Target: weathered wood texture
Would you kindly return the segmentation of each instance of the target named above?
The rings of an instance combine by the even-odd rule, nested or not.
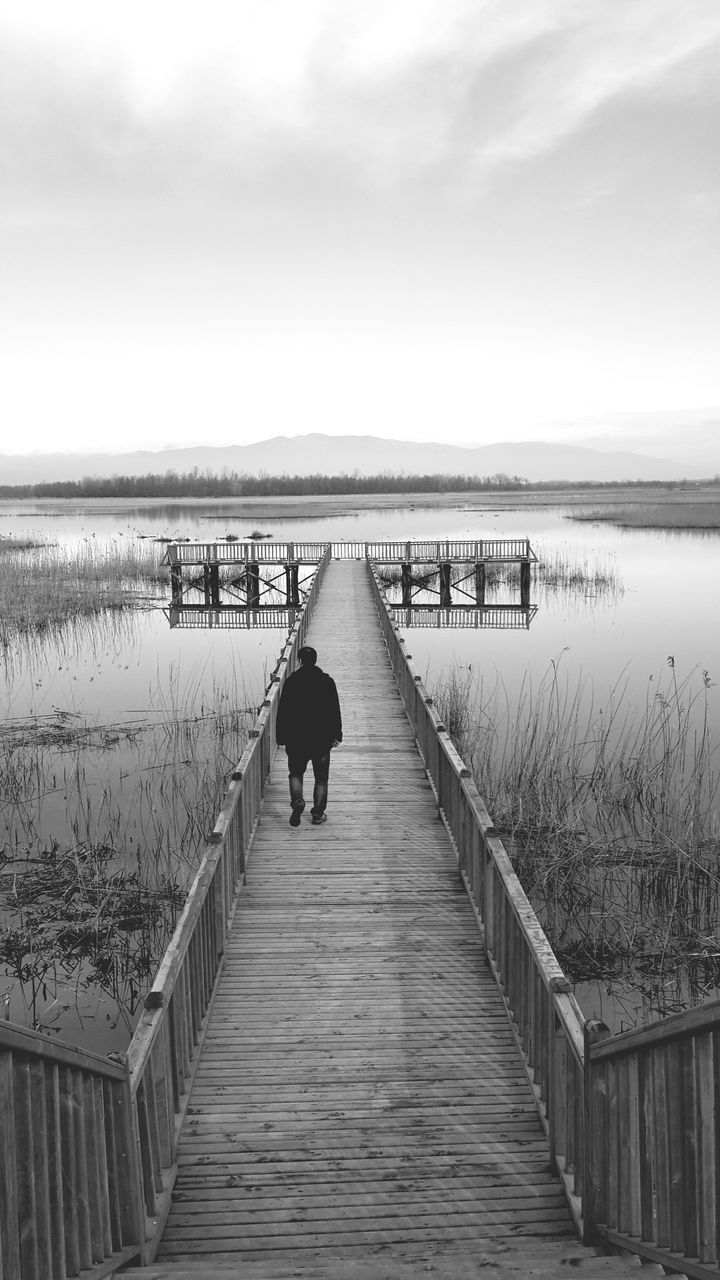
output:
[[[720,1109],[718,1105],[720,1041],[720,1001],[713,1001],[655,1024],[603,1040],[588,1047],[587,1084],[592,1117],[590,1211],[601,1235],[612,1244],[640,1248],[654,1259],[672,1253],[690,1274],[718,1274],[720,1235]],[[697,1259],[700,1269],[688,1269],[688,1259]],[[656,1246],[651,1250],[642,1249],[643,1244]]]
[[[511,562],[529,562],[537,560],[528,539],[447,540],[433,540],[405,542],[275,542],[271,540],[244,542],[208,542],[170,543],[162,561],[175,569],[184,565],[191,566],[218,564],[260,564],[317,563],[329,548],[334,559],[352,559],[363,560],[367,557],[382,563],[438,563],[442,560],[462,561],[470,563]]]
[[[320,563],[306,604],[285,644],[246,749],[237,766],[188,898],[145,1004],[145,1010],[137,1026],[129,1050],[130,1081],[137,1126],[145,1220],[143,1258],[152,1257],[164,1225],[177,1168],[177,1141],[205,1029],[206,1016],[223,960],[228,929],[236,892],[244,877],[246,856],[258,819],[275,747],[274,731],[279,695],[285,675],[295,666],[297,650],[302,645],[329,558],[329,551]]]
[[[550,1144],[551,1154],[563,1175],[568,1198],[579,1229],[589,1238],[591,1224],[583,1220],[583,1180],[586,1175],[584,1095],[584,1020],[567,980],[533,911],[467,767],[456,752],[400,634],[377,578],[371,573],[370,580],[396,683],[433,787],[439,809],[452,839],[462,877],[484,929],[485,954],[507,1009]]]
[[[178,1147],[178,1172],[171,1210],[158,1257],[164,1259],[234,1254],[243,1259],[357,1255],[382,1248],[518,1237],[570,1237],[574,1230],[559,1181],[550,1171],[547,1143],[506,1014],[485,960],[479,930],[395,687],[371,600],[365,564],[331,563],[308,636],[339,686],[346,739],[332,757],[327,824],[313,827],[307,809],[299,829],[290,828],[286,756],[276,757],[207,1030]]]
[[[33,1032],[0,1021],[0,1277],[4,1280],[64,1280],[81,1272],[88,1278],[105,1274],[141,1253],[142,1225],[128,1074],[126,1066],[56,1043]]]

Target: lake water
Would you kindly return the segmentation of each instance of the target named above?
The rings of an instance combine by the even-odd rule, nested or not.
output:
[[[597,711],[609,703],[611,690],[623,685],[626,711],[641,710],[657,685],[666,679],[670,654],[679,680],[689,678],[692,689],[702,688],[704,670],[712,682],[718,677],[716,645],[720,631],[720,597],[717,591],[720,538],[715,535],[637,531],[571,521],[565,508],[479,504],[469,497],[453,500],[443,507],[422,505],[422,499],[342,514],[342,500],[336,500],[329,515],[294,510],[243,502],[0,503],[0,537],[31,537],[72,546],[88,543],[99,550],[119,540],[170,538],[213,541],[230,534],[243,540],[256,528],[278,540],[388,540],[528,537],[540,561],[558,555],[615,570],[618,589],[596,593],[590,590],[547,591],[534,584],[532,596],[539,609],[528,630],[452,630],[414,628],[405,634],[416,666],[431,687],[453,665],[469,669],[489,684],[500,681],[511,697],[529,675],[536,685],[555,662],[570,686],[581,680]],[[198,723],[220,700],[229,711],[257,706],[285,636],[278,631],[171,630],[159,602],[91,631],[12,650],[0,679],[4,720],[38,717],[57,725],[59,718],[117,728],[162,717],[170,704]],[[136,747],[122,733],[113,754],[108,744],[88,750],[83,781],[89,811],[106,804],[113,787],[119,812],[127,807]],[[70,841],[74,819],[68,816],[67,778],[62,803],[48,795],[43,802],[42,837]],[[82,1029],[74,1033],[90,1046],[107,1043],[109,1014],[98,1018],[86,1008]],[[175,741],[162,758],[144,759],[140,768],[182,768],[183,754]],[[605,992],[587,987],[581,991],[587,1016],[607,1015]],[[714,741],[720,740],[720,699],[714,683],[706,691]],[[18,1017],[17,982],[0,978],[0,997],[7,992]],[[138,833],[152,820],[131,804]]]

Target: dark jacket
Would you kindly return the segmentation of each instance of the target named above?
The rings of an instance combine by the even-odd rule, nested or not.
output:
[[[342,741],[341,713],[335,681],[317,666],[309,667],[303,665],[286,679],[281,695],[277,714],[276,733],[277,742],[291,750],[306,750],[310,756],[326,755],[334,740]]]

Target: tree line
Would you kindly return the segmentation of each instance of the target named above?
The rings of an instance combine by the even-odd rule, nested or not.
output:
[[[56,481],[10,486],[0,484],[0,496],[10,498],[191,498],[223,498],[284,496],[343,495],[374,493],[436,493],[525,487],[526,481],[519,477],[499,474],[493,476],[380,474],[371,476],[352,474],[326,475],[319,473],[308,475],[255,475],[226,471],[218,475],[196,468],[187,472],[168,471],[137,476],[86,477],[76,481]]]
[[[672,481],[529,481],[520,476],[501,473],[485,476],[383,473],[369,476],[354,474],[273,475],[262,473],[256,475],[227,471],[217,474],[195,468],[186,472],[168,471],[137,476],[115,475],[108,477],[89,476],[78,480],[50,481],[17,485],[0,485],[0,498],[75,499],[96,498],[223,498],[422,493],[478,492],[490,490],[516,491],[521,489],[536,491],[630,487],[646,489],[696,487],[699,482],[682,480]],[[705,485],[720,485],[720,475],[701,482]]]

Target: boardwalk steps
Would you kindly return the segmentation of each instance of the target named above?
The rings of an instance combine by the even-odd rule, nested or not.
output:
[[[439,1280],[580,1274],[589,1277],[662,1275],[660,1267],[638,1268],[638,1259],[601,1257],[576,1243],[575,1230],[558,1177],[550,1170],[545,1138],[506,1015],[485,961],[481,940],[436,803],[395,689],[362,563],[332,562],[307,638],[339,685],[344,721],[345,744],[332,757],[327,825],[289,828],[286,763],[280,753],[274,765],[206,1034],[178,1150],[178,1173],[170,1215],[155,1264],[122,1273],[140,1280],[335,1278],[339,1280],[381,1280],[435,1274]]]
[[[358,1260],[333,1258],[304,1261],[241,1263],[230,1260],[155,1264],[145,1268],[133,1268],[120,1274],[127,1280],[561,1280],[565,1277],[578,1276],[580,1280],[657,1280],[667,1274],[659,1264],[643,1264],[634,1256],[600,1256],[594,1251],[576,1244],[534,1242],[530,1250],[510,1246],[501,1250],[491,1241],[478,1241],[472,1252],[426,1252],[414,1255],[384,1252]]]

